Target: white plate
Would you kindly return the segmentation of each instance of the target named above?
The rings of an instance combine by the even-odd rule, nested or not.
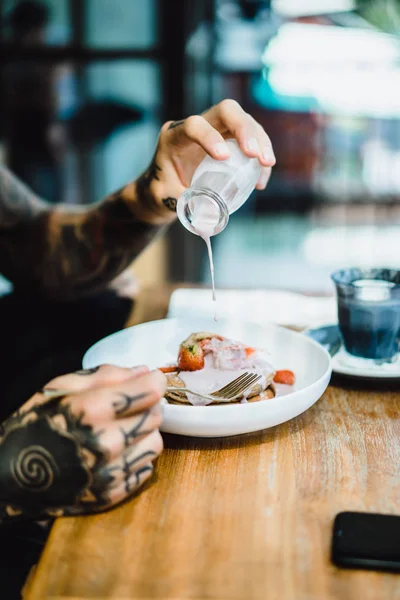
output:
[[[229,436],[257,431],[280,424],[293,418],[305,411],[317,401],[325,391],[331,377],[331,361],[329,353],[313,340],[301,334],[273,325],[258,325],[231,320],[214,322],[208,319],[174,319],[170,318],[143,324],[117,332],[98,342],[88,350],[83,359],[83,369],[106,363],[128,368],[138,364],[146,364],[151,368],[156,368],[176,360],[179,346],[182,340],[195,331],[211,331],[257,347],[264,347],[269,351],[276,369],[286,368],[295,372],[296,382],[292,394],[254,403],[219,406],[182,406],[165,403],[162,431],[182,435],[205,437]]]

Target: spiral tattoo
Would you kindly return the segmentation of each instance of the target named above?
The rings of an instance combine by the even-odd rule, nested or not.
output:
[[[86,462],[89,461],[94,472],[103,466],[106,461],[106,456],[92,427],[82,422],[82,415],[74,415],[67,404],[61,404],[62,398],[54,398],[45,403],[33,406],[26,413],[16,412],[5,424],[5,433],[0,442],[0,522],[9,515],[19,513],[30,518],[37,518],[50,515],[57,511],[65,513],[66,507],[75,507],[82,512],[90,512],[99,508],[108,502],[106,481],[100,488]]]
[[[121,433],[127,449],[126,461],[116,469],[110,461],[110,455],[101,438],[105,430],[95,428],[85,421],[85,413],[73,411],[67,397],[58,394],[45,402],[36,404],[25,410],[16,411],[0,428],[0,524],[19,517],[38,519],[67,515],[93,513],[111,506],[112,500],[110,493],[121,480],[122,474],[125,485],[125,494],[132,494],[143,482],[142,474],[152,468],[149,464],[135,472],[135,466],[146,457],[150,464],[156,455],[152,450],[135,458],[135,452],[130,449],[136,438],[151,433],[152,427],[145,428],[151,411],[145,411],[134,427],[126,431],[121,426]],[[124,412],[144,394],[130,397],[122,393],[115,407],[116,413]]]
[[[22,488],[32,491],[41,492],[48,489],[52,484],[56,475],[59,471],[54,459],[50,453],[45,448],[36,445],[22,449],[16,459],[11,461],[10,467],[15,481]]]

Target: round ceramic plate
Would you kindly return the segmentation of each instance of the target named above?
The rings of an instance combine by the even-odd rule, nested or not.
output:
[[[334,373],[362,379],[400,379],[400,353],[393,362],[379,362],[369,359],[364,359],[352,356],[346,352],[343,346],[342,340],[338,325],[328,325],[320,328],[306,330],[306,335],[319,343],[329,352],[332,357],[332,369]]]
[[[288,395],[254,403],[208,406],[170,405],[164,399],[164,419],[161,431],[183,435],[205,437],[229,436],[257,431],[283,423],[304,412],[320,398],[329,383],[331,372],[331,361],[329,353],[317,343],[306,336],[272,325],[260,326],[233,321],[215,321],[202,319],[164,319],[143,324],[120,331],[98,342],[88,350],[83,359],[83,367],[88,368],[107,363],[129,368],[137,364],[146,364],[153,369],[176,361],[180,343],[192,333],[198,331],[211,331],[256,347],[264,347],[269,351],[276,369],[290,369],[296,374],[296,384]]]

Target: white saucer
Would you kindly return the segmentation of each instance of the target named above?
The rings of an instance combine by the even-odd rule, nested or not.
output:
[[[328,326],[307,330],[306,335],[310,337],[322,345],[332,356],[332,369],[334,373],[364,379],[400,379],[400,352],[394,361],[390,363],[383,363],[370,359],[364,359],[353,356],[346,352],[343,345],[338,325],[328,325]]]
[[[235,319],[215,322],[211,319],[186,319],[171,318],[142,324],[120,331],[100,341],[90,348],[83,358],[83,368],[89,368],[107,363],[129,368],[137,364],[146,364],[153,369],[176,361],[180,343],[192,333],[198,331],[211,331],[243,342],[251,346],[268,349],[276,369],[290,369],[296,374],[296,381],[292,392],[284,396],[258,402],[220,406],[199,406],[173,405],[164,400],[164,418],[162,431],[176,434],[203,437],[222,437],[252,432],[275,426],[291,419],[307,410],[321,397],[329,383],[331,372],[331,361],[329,353],[313,340],[301,334],[273,325],[259,325],[241,322]]]

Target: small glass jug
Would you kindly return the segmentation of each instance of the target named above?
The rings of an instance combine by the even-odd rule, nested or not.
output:
[[[191,185],[178,199],[177,208],[177,216],[186,229],[204,238],[208,238],[221,232],[226,226],[229,220],[229,216],[243,205],[254,189],[261,175],[261,166],[258,158],[250,158],[243,154],[236,140],[230,139],[226,141],[231,154],[228,159],[221,161],[215,160],[209,156],[205,157],[197,168],[192,178]]]

